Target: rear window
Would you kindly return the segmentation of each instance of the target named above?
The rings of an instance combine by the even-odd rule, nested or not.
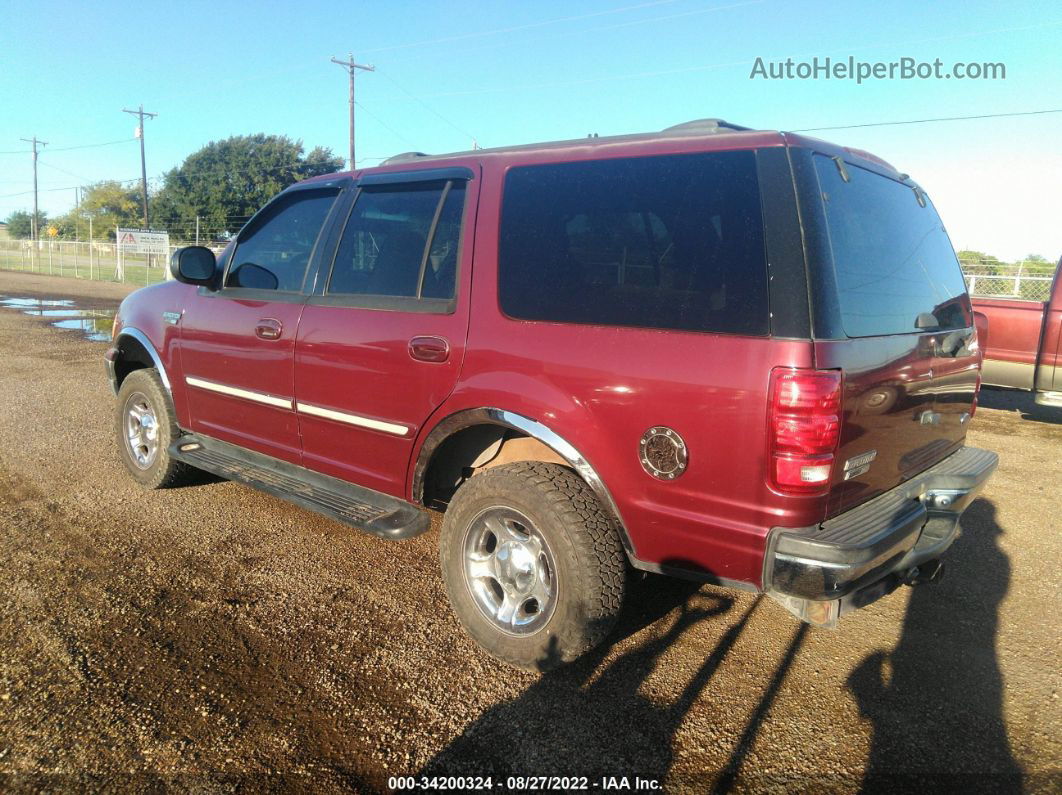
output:
[[[963,328],[971,324],[971,312],[962,274],[950,241],[932,204],[925,197],[925,207],[921,206],[914,189],[895,180],[846,163],[845,168],[850,180],[845,182],[835,161],[819,154],[815,159],[825,209],[834,265],[843,330],[850,337],[859,337]],[[918,323],[920,315],[933,315],[934,324]]]
[[[499,249],[499,296],[502,310],[511,317],[531,320],[761,335],[768,334],[767,268],[754,152],[727,152],[554,164],[513,168],[506,176]]]

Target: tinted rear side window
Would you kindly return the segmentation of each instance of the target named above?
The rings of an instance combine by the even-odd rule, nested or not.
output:
[[[834,160],[820,155],[814,157],[825,207],[843,328],[849,338],[916,332],[919,315],[932,314],[938,329],[966,328],[971,322],[970,307],[962,274],[949,239],[932,204],[926,199],[924,208],[912,188],[894,180],[850,164],[845,165],[850,181],[845,183]]]
[[[754,152],[727,152],[594,161],[513,168],[506,176],[499,250],[499,297],[503,312],[518,319],[763,335],[768,334],[767,271]]]

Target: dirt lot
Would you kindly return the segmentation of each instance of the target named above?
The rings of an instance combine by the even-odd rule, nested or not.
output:
[[[515,672],[480,654],[449,613],[437,569],[436,530],[409,543],[382,542],[243,486],[220,482],[145,494],[125,475],[113,447],[111,395],[100,362],[105,346],[10,309],[0,314],[0,789],[302,789],[380,791],[392,775],[492,775],[502,791],[508,775],[588,775],[593,789],[604,775],[658,780],[668,791],[922,789],[934,783],[974,790],[1058,791],[1062,784],[1059,575],[1062,536],[1053,527],[1062,475],[1062,412],[1037,409],[1026,396],[987,392],[970,432],[971,443],[999,451],[1001,466],[982,498],[970,509],[941,584],[899,591],[827,631],[800,626],[775,604],[748,594],[652,577],[639,580],[620,626],[604,648],[565,670],[544,676]],[[0,272],[0,295],[82,296],[86,307],[114,306],[126,288]]]

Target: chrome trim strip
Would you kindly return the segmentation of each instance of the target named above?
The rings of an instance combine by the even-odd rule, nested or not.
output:
[[[397,436],[406,436],[409,432],[409,428],[403,425],[377,420],[350,413],[327,408],[307,403],[297,402],[296,407],[299,412],[340,422],[379,431]]]
[[[117,347],[120,347],[121,337],[128,336],[140,343],[148,353],[151,358],[155,368],[158,370],[161,382],[167,391],[172,393],[170,382],[165,368],[158,353],[149,339],[144,333],[135,327],[127,326],[121,329],[115,342]]]
[[[479,424],[489,424],[502,425],[519,431],[544,443],[565,459],[590,487],[617,523],[625,550],[632,559],[636,557],[620,512],[606,485],[590,464],[576,448],[542,423],[522,415],[501,409],[485,407],[456,412],[440,421],[431,431],[422,445],[414,470],[412,488],[413,501],[420,504],[423,500],[424,478],[429,463],[437,448],[452,434],[466,427]]]
[[[191,376],[186,376],[185,380],[188,385],[210,391],[244,399],[280,408],[291,410],[293,406],[292,400],[262,393],[230,386]]]

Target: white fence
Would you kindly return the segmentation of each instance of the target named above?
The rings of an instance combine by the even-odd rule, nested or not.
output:
[[[167,279],[169,257],[120,253],[113,242],[40,241],[36,244],[27,240],[0,240],[0,269],[142,285],[153,284]],[[170,246],[170,254],[180,246]]]
[[[969,293],[974,296],[1010,298],[1037,301],[1045,301],[1049,300],[1053,278],[1054,266],[1048,263],[1034,262],[1021,262],[1012,264],[984,262],[978,263],[963,262],[962,267]]]

